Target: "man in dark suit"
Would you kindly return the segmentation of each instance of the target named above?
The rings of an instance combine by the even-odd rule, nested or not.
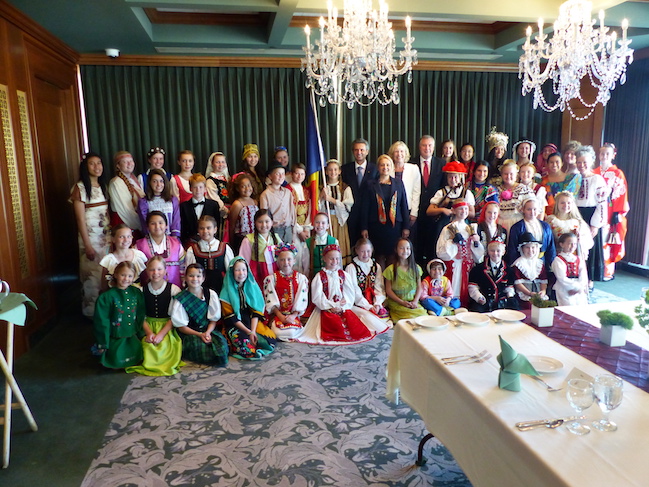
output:
[[[193,198],[180,204],[179,210],[181,221],[181,241],[186,248],[193,242],[197,242],[201,239],[198,236],[198,220],[200,216],[207,215],[213,216],[218,223],[220,220],[220,211],[218,203],[213,200],[205,198],[205,191],[206,181],[203,175],[196,173],[190,179],[190,185]]]
[[[361,236],[361,197],[365,188],[370,180],[378,178],[378,173],[376,164],[367,161],[369,150],[369,144],[365,139],[359,138],[352,142],[352,153],[354,158],[354,162],[344,164],[341,169],[342,181],[351,188],[352,194],[354,198],[354,203],[347,221],[350,243],[352,247]]]
[[[434,226],[435,217],[426,216],[426,211],[434,194],[441,188],[443,175],[442,168],[446,162],[442,159],[434,156],[435,144],[434,138],[429,135],[423,135],[419,142],[419,156],[409,161],[419,168],[422,180],[420,203],[417,221],[411,229],[411,238],[414,245],[417,262],[425,269],[427,262],[436,257],[436,242],[431,237]]]

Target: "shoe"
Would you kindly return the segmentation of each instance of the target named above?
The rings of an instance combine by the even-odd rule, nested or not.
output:
[[[614,274],[613,276],[607,276],[603,278],[603,280],[604,282],[608,282],[614,280],[615,278]]]
[[[437,315],[434,311],[430,310],[427,311],[428,315],[437,316]]]

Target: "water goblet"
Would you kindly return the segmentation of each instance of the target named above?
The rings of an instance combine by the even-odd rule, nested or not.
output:
[[[593,385],[589,381],[581,379],[569,379],[566,395],[570,404],[577,412],[577,416],[581,416],[582,411],[589,408],[594,403],[594,398]],[[578,419],[567,424],[567,429],[572,433],[578,435],[584,435],[590,433],[590,428],[581,423]]]
[[[619,378],[613,375],[605,374],[597,375],[593,386],[595,397],[599,406],[603,413],[604,418],[592,423],[593,427],[601,431],[613,431],[617,430],[617,425],[609,420],[609,415],[610,411],[616,408],[621,404],[623,396],[623,381]]]

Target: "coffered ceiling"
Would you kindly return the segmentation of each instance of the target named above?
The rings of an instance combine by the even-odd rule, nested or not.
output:
[[[319,16],[326,14],[326,0],[8,0],[12,4],[81,54],[83,59],[97,58],[108,48],[118,48],[124,57],[157,55],[180,56],[285,57],[299,59],[305,42],[304,25],[317,29]],[[559,11],[561,0],[402,0],[388,4],[394,29],[405,31],[404,18],[408,15],[413,18],[412,30],[420,60],[479,63],[518,63],[527,25],[536,26],[539,17],[544,18],[548,32]],[[607,25],[618,29],[623,18],[629,18],[631,47],[638,50],[649,46],[649,1],[593,0],[594,19],[600,9],[605,9]],[[342,12],[343,0],[334,0],[334,4]]]

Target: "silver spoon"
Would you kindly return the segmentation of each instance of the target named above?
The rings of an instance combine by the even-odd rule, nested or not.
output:
[[[518,427],[519,431],[526,431],[537,428],[542,427],[544,427],[552,429],[556,428],[562,425],[565,421],[564,419],[556,419],[547,422],[528,426],[520,427]]]

